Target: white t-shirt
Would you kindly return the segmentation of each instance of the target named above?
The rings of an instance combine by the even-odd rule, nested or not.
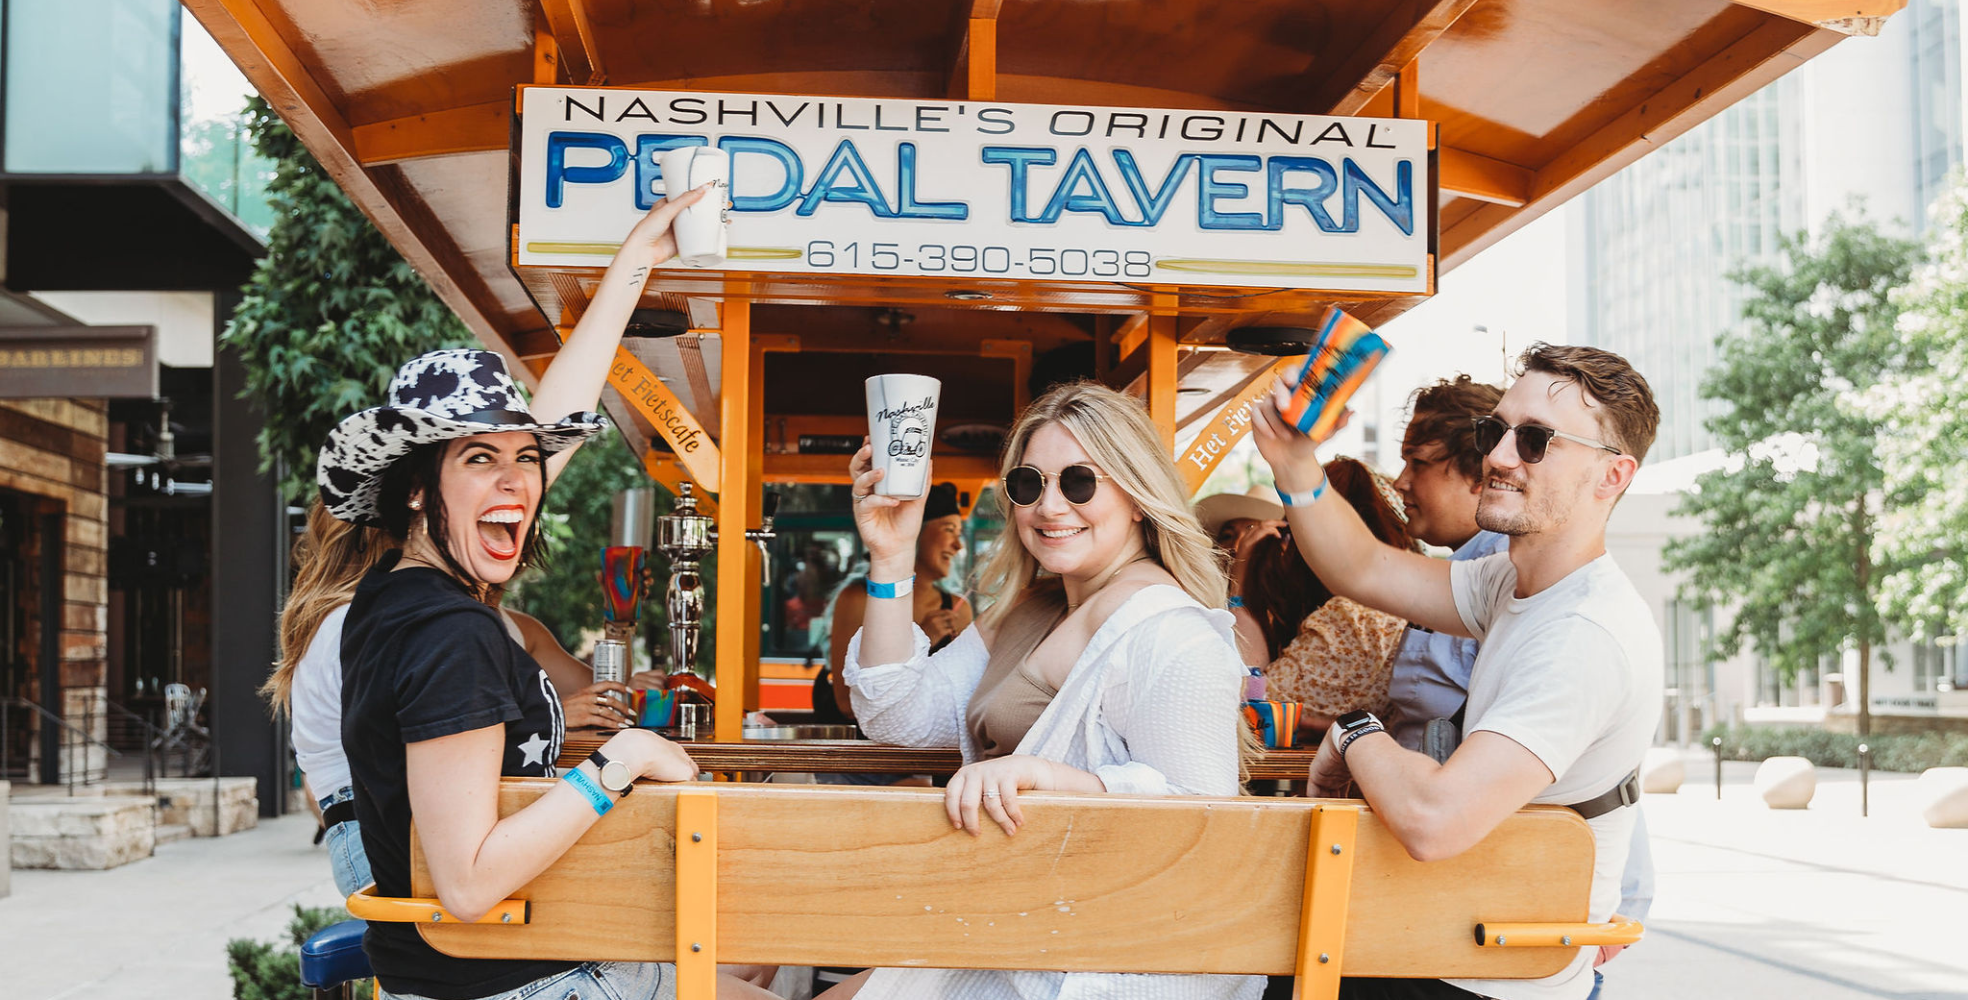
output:
[[[343,603],[323,618],[297,666],[290,690],[291,740],[310,795],[318,801],[351,784],[350,771],[342,744],[342,667],[340,657],[342,632],[349,605]],[[524,647],[525,640],[516,620],[501,608],[501,617],[512,640]]]
[[[1610,790],[1638,766],[1657,729],[1662,704],[1663,650],[1657,626],[1648,606],[1610,556],[1602,555],[1531,598],[1514,598],[1517,574],[1507,551],[1481,559],[1450,564],[1452,591],[1462,622],[1482,644],[1470,677],[1466,732],[1491,731],[1512,739],[1536,755],[1557,779],[1531,802],[1568,805],[1590,800]],[[1596,847],[1588,920],[1602,923],[1614,913],[1638,809],[1621,807],[1589,820]],[[1455,986],[1502,1000],[1584,1000],[1593,985],[1591,961],[1598,949],[1588,948],[1562,973],[1540,980],[1451,980]]]
[[[319,800],[350,784],[350,771],[342,746],[342,674],[340,652],[343,624],[350,606],[345,604],[335,608],[322,620],[298,663],[291,687],[291,740],[311,796]]]

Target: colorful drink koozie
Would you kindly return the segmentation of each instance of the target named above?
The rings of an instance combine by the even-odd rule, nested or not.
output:
[[[1302,705],[1296,702],[1264,701],[1253,700],[1246,702],[1243,710],[1246,720],[1259,735],[1264,745],[1272,749],[1288,749],[1295,745]]]
[[[1302,433],[1321,439],[1330,434],[1350,398],[1390,349],[1381,337],[1363,323],[1336,307],[1329,307],[1322,318],[1316,345],[1298,374],[1297,386],[1283,415],[1288,422]]]
[[[665,728],[673,725],[677,696],[673,691],[637,690],[633,694],[633,703],[639,728]]]
[[[601,549],[604,597],[604,621],[612,623],[635,623],[641,596],[645,550],[636,546],[606,546]]]

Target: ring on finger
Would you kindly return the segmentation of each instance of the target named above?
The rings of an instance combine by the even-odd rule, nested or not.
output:
[[[982,792],[982,796],[988,798],[995,798],[1000,797],[1001,793],[998,789],[987,789]]]

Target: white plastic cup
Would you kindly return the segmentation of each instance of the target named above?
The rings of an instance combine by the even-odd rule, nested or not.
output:
[[[725,208],[729,186],[729,157],[725,151],[710,146],[686,146],[667,150],[660,157],[661,174],[666,195],[680,195],[706,183],[712,183],[716,186],[696,203],[682,210],[673,222],[673,232],[678,250],[678,263],[694,267],[710,267],[722,265],[728,255],[727,217]]]
[[[911,374],[884,374],[867,378],[865,384],[874,467],[885,471],[877,483],[874,490],[879,495],[913,499],[926,493],[941,382],[933,377]]]

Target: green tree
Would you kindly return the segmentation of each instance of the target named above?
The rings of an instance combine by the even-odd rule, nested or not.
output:
[[[274,220],[268,239],[268,251],[255,270],[221,340],[239,355],[247,373],[245,395],[261,402],[266,419],[258,435],[262,471],[277,471],[284,496],[299,501],[314,496],[315,457],[333,425],[347,414],[383,402],[390,377],[402,363],[424,352],[473,343],[467,329],[337,186],[266,103],[256,95],[246,109],[247,129],[258,153],[276,164],[266,195]]]
[[[1703,380],[1702,395],[1722,405],[1706,426],[1729,456],[1725,467],[1700,476],[1678,511],[1703,521],[1704,533],[1668,543],[1665,566],[1689,573],[1683,599],[1735,612],[1715,640],[1722,655],[1733,655],[1751,642],[1785,678],[1849,647],[1858,651],[1858,730],[1869,731],[1869,676],[1873,647],[1887,638],[1871,556],[1884,479],[1877,454],[1881,423],[1852,405],[1853,398],[1894,375],[1899,356],[1890,291],[1906,281],[1919,252],[1916,244],[1881,233],[1861,217],[1853,222],[1834,215],[1815,238],[1800,235],[1783,240],[1775,264],[1743,268],[1731,276],[1747,288],[1740,327],[1717,337],[1718,361]]]
[[[246,367],[246,395],[259,400],[267,417],[258,437],[263,471],[280,469],[282,492],[302,503],[315,494],[315,458],[333,426],[346,415],[384,402],[389,379],[402,363],[426,351],[476,344],[466,328],[330,178],[266,103],[256,96],[248,102],[246,128],[259,154],[276,164],[266,195],[275,220],[268,238],[268,253],[256,269],[223,337]],[[538,617],[571,649],[581,646],[583,631],[600,627],[599,549],[608,542],[613,495],[621,489],[649,483],[618,434],[609,432],[584,445],[555,483],[541,526],[556,557],[517,581],[512,605]],[[658,657],[665,648],[661,579],[641,608],[645,634]],[[714,611],[708,610],[697,668],[707,673],[713,658]],[[659,488],[659,509],[667,512],[670,497]],[[707,563],[706,587],[715,586],[715,568]]]
[[[1968,189],[1958,177],[1956,186],[1937,200],[1932,210],[1925,261],[1893,298],[1903,310],[1896,324],[1906,376],[1860,394],[1857,408],[1888,431],[1877,441],[1889,503],[1882,517],[1876,553],[1881,566],[1880,591],[1886,610],[1915,636],[1960,636],[1968,625],[1968,494],[1963,490],[1962,457],[1968,454],[1968,270]]]

